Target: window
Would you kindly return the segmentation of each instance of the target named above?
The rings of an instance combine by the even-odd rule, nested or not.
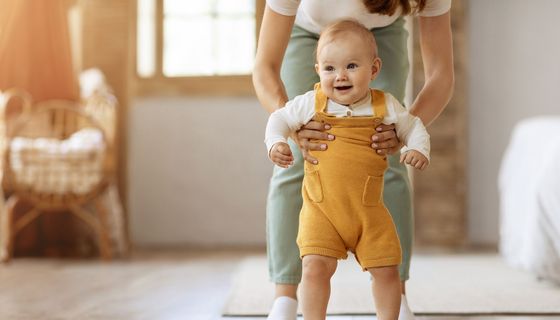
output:
[[[264,0],[137,0],[136,65],[137,82],[136,91],[137,95],[162,93],[215,94],[249,94],[253,91],[250,76],[253,66],[258,26],[264,6]]]

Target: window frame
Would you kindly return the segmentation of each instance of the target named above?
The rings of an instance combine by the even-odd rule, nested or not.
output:
[[[163,73],[163,64],[164,0],[156,0],[155,41],[155,75],[148,77],[142,77],[138,74],[137,67],[137,45],[138,1],[133,1],[134,5],[132,6],[133,14],[132,25],[133,33],[131,49],[133,60],[133,86],[132,90],[135,96],[174,95],[200,95],[241,96],[254,95],[254,91],[252,83],[251,75],[234,75],[190,76],[166,77]],[[258,33],[260,28],[266,0],[255,0],[255,38],[258,38]]]

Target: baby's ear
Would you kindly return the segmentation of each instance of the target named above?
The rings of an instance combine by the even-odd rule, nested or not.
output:
[[[382,63],[380,58],[379,57],[375,57],[372,64],[372,69],[371,80],[374,80],[380,72]]]
[[[319,66],[316,62],[315,66],[315,70],[318,75],[319,73]]]

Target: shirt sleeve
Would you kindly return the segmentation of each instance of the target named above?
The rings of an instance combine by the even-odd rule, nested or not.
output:
[[[295,16],[301,0],[267,0],[266,2],[267,4],[273,11],[282,15],[289,16]]]
[[[390,94],[386,93],[388,104],[387,102],[387,107],[392,109],[393,112],[389,111],[390,115],[392,112],[395,117],[395,127],[398,138],[406,145],[400,150],[403,153],[409,150],[415,150],[420,152],[430,161],[430,137],[420,118],[412,115]]]
[[[420,16],[427,17],[439,16],[449,11],[451,7],[451,0],[428,0],[423,10],[417,14]]]
[[[304,125],[311,120],[314,115],[314,92],[311,91],[303,95],[298,96],[291,100],[283,107],[273,112],[269,117],[266,128],[265,135],[265,143],[269,154],[273,145],[279,142],[286,142],[289,135],[298,130]]]

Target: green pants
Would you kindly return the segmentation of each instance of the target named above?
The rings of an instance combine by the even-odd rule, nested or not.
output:
[[[298,284],[301,279],[301,262],[296,242],[302,199],[301,191],[302,187],[304,161],[295,142],[289,141],[295,159],[293,167],[286,169],[275,166],[270,184],[267,205],[267,248],[270,280],[278,284]],[[377,42],[379,55],[382,61],[381,72],[370,86],[390,93],[400,101],[404,99],[406,80],[409,69],[407,46],[408,33],[404,28],[404,19],[400,18],[389,26],[372,30]],[[408,280],[413,233],[413,218],[409,182],[405,166],[399,163],[399,154],[389,156],[389,168],[385,174],[384,189],[384,201],[394,220],[402,247],[402,263],[399,268],[401,280]],[[320,80],[314,69],[315,59],[315,52],[318,36],[295,26],[284,58],[281,76],[290,99],[313,89],[313,85]]]

